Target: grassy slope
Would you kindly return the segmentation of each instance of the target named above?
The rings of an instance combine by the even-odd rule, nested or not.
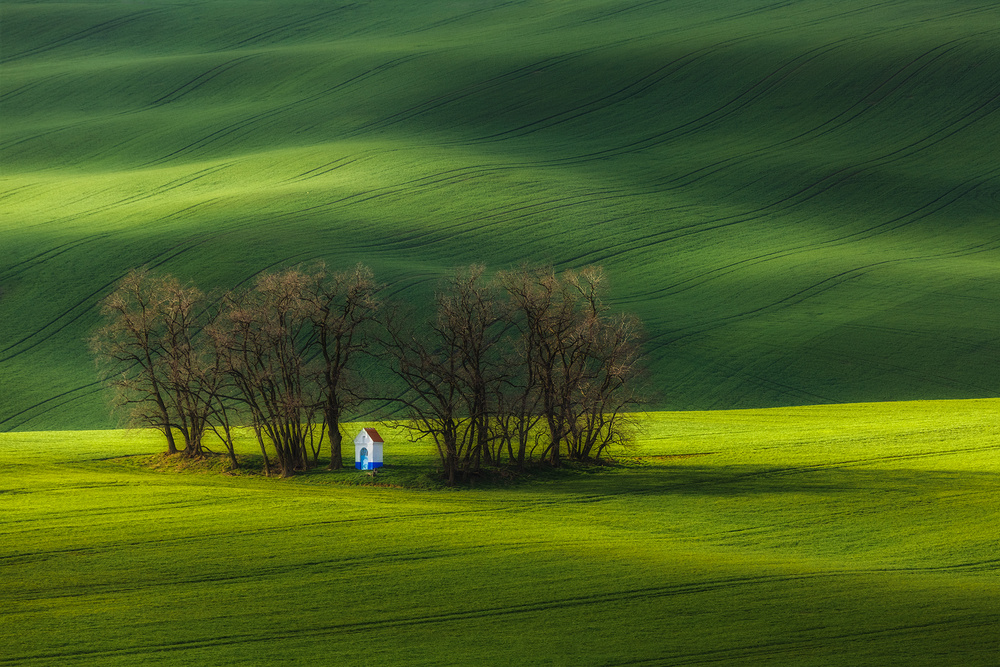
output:
[[[655,414],[645,423],[643,444],[620,468],[500,489],[453,492],[328,485],[357,473],[319,474],[285,480],[152,472],[108,458],[161,449],[152,437],[114,432],[12,433],[0,435],[0,644],[0,664],[486,664],[748,664],[772,660],[784,665],[992,665],[1000,648],[1000,558],[996,544],[1000,463],[995,400],[855,405]],[[386,455],[388,464],[429,462],[425,448],[390,441]]]
[[[323,257],[336,265],[368,261],[399,297],[419,298],[449,266],[476,261],[498,267],[551,260],[561,267],[601,262],[611,274],[618,304],[638,312],[650,326],[652,372],[664,406],[706,408],[915,398],[978,397],[997,394],[999,164],[995,139],[1000,131],[1000,8],[988,1],[619,2],[610,0],[498,2],[151,2],[3,3],[1,11],[0,176],[0,430],[88,427],[110,424],[83,341],[96,322],[95,303],[128,268],[145,263],[210,286],[247,282],[261,269]]]

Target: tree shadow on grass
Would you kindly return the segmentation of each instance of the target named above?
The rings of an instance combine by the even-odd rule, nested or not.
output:
[[[817,494],[822,495],[881,492],[897,494],[924,495],[941,491],[953,491],[960,486],[984,484],[993,487],[1000,485],[1000,476],[993,473],[971,473],[964,471],[909,469],[880,469],[855,465],[814,465],[792,466],[740,465],[703,465],[659,463],[655,465],[618,464],[598,474],[577,476],[571,481],[544,485],[547,492],[577,494],[586,497],[641,495],[679,495],[742,496],[754,494]]]

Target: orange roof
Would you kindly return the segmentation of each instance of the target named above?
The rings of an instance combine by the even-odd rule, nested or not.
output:
[[[376,429],[372,428],[364,428],[363,430],[371,437],[374,442],[379,442],[384,443],[384,441],[379,434]]]

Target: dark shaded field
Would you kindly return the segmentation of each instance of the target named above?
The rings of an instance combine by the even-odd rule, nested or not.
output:
[[[337,266],[368,262],[399,299],[423,299],[453,266],[479,261],[496,268],[551,261],[561,268],[600,262],[611,276],[615,304],[639,313],[649,327],[651,371],[659,408],[710,408],[990,396],[998,394],[1000,152],[1000,10],[993,2],[586,2],[203,2],[5,3],[0,10],[0,165],[0,431],[112,426],[84,341],[97,323],[96,303],[128,269],[145,264],[211,288],[244,284],[262,270],[322,258]]]

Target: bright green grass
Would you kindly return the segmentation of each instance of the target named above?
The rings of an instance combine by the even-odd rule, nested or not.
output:
[[[1000,454],[995,400],[870,404],[734,411],[647,414],[640,445],[611,469],[541,477],[505,489],[423,490],[343,485],[357,473],[319,473],[287,480],[149,471],[125,464],[117,457],[158,452],[162,444],[149,434],[117,431],[0,434],[0,664],[423,664],[559,664],[995,665],[1000,645],[1000,553],[997,542]],[[387,437],[385,480],[396,466],[434,465],[426,447]]]
[[[456,265],[480,261],[496,268],[549,260],[561,268],[601,262],[611,277],[615,303],[638,313],[648,324],[655,405],[683,408],[750,407],[892,399],[969,398],[998,395],[1000,152],[1000,7],[984,0],[698,1],[544,0],[300,2],[4,2],[0,16],[0,431],[112,426],[83,341],[96,324],[95,303],[131,267],[147,264],[210,288],[243,284],[261,270],[321,258],[337,266],[367,261],[400,299],[425,299],[439,277]]]

